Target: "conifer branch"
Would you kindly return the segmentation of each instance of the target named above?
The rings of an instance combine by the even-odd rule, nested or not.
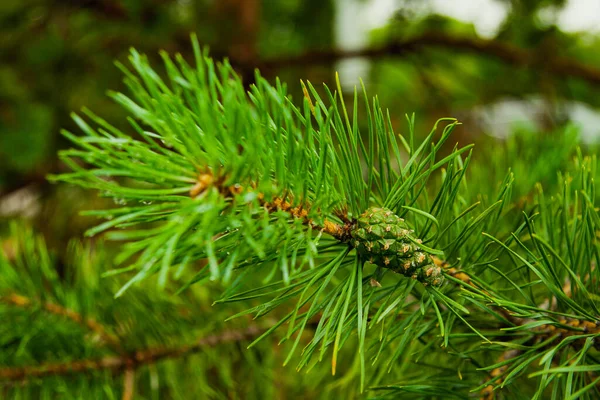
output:
[[[290,213],[291,216],[302,221],[305,225],[309,225],[314,229],[318,230],[330,235],[342,242],[347,242],[350,238],[350,233],[356,222],[349,219],[346,212],[339,210],[335,215],[345,223],[342,225],[324,218],[322,226],[317,225],[312,219],[308,217],[308,212],[310,205],[303,205],[295,206],[284,198],[280,197],[276,197],[269,201],[266,200],[264,194],[258,192],[257,197],[261,206],[265,207],[268,211],[282,211]],[[225,184],[226,178],[222,176],[216,176],[209,170],[198,175],[197,181],[190,190],[190,195],[193,199],[211,188],[215,189],[225,198],[231,198],[249,190],[238,184],[226,186]]]
[[[20,381],[29,379],[60,375],[67,375],[105,370],[109,370],[117,372],[134,371],[138,368],[159,362],[163,360],[183,357],[200,352],[203,348],[214,347],[221,344],[244,341],[257,337],[266,330],[256,325],[252,325],[244,330],[227,330],[218,334],[202,337],[192,344],[170,347],[151,347],[120,355],[110,356],[97,359],[87,359],[58,363],[48,363],[35,366],[0,368],[0,381]]]
[[[536,333],[536,340],[539,342],[549,339],[551,336],[556,335],[561,338],[565,338],[570,336],[584,334],[595,335],[600,334],[600,317],[594,322],[584,319],[562,317],[557,322],[563,326],[557,326],[550,324],[544,324],[534,328],[530,332]],[[436,257],[434,257],[435,264],[445,269],[445,273],[463,282],[468,285],[478,289],[489,295],[487,291],[477,286],[467,273],[455,267],[450,268],[448,264]],[[515,326],[520,326],[535,321],[527,318],[521,318],[512,314],[511,312],[500,306],[495,307],[504,318],[511,322]],[[581,338],[573,342],[573,345],[580,346],[585,342],[585,338]],[[600,350],[600,341],[594,346]],[[564,287],[570,292],[570,284]],[[538,307],[543,310],[543,304]]]
[[[600,317],[594,322],[580,318],[562,318],[558,319],[559,326],[548,324],[543,324],[534,328],[530,332],[535,333],[537,337],[537,341],[543,341],[548,339],[552,336],[557,335],[561,338],[565,338],[570,336],[583,334],[588,335],[596,335],[600,334]],[[516,326],[524,325],[533,322],[533,319],[516,317],[504,308],[498,307],[500,314]],[[573,342],[573,346],[580,346],[585,342],[585,338],[581,338]],[[600,341],[594,344],[596,348],[600,349]]]
[[[120,295],[155,273],[161,286],[167,286],[172,271],[179,280],[190,263],[202,260],[208,267],[190,275],[186,286],[218,280],[228,285],[216,303],[242,302],[243,309],[229,318],[253,314],[256,319],[284,306],[288,312],[249,345],[253,346],[285,323],[291,349],[285,363],[291,362],[310,323],[318,315],[319,321],[297,364],[300,370],[331,351],[333,366],[342,369],[340,349],[355,336],[362,389],[368,384],[379,385],[380,378],[370,374],[366,363],[387,362],[387,368],[402,370],[418,351],[437,363],[456,361],[457,352],[429,352],[436,344],[453,349],[482,365],[489,360],[489,352],[518,348],[524,352],[482,369],[511,364],[506,370],[495,370],[493,379],[480,385],[481,371],[472,371],[459,389],[479,392],[497,378],[505,386],[527,372],[525,368],[542,355],[551,362],[528,377],[551,374],[557,386],[565,369],[574,374],[594,368],[585,356],[598,334],[596,288],[587,289],[581,281],[599,255],[588,243],[600,220],[594,206],[592,174],[578,164],[574,181],[583,186],[581,214],[567,196],[547,202],[536,199],[536,212],[517,227],[503,219],[519,211],[511,199],[514,178],[510,172],[498,187],[477,186],[478,193],[469,192],[465,171],[471,160],[470,146],[457,147],[446,157],[442,149],[458,122],[441,118],[422,142],[414,133],[414,119],[409,117],[407,135],[395,134],[390,115],[364,93],[366,124],[359,124],[359,93],[355,94],[351,114],[340,99],[340,83],[335,92],[324,86],[325,98],[311,84],[303,85],[303,104],[295,106],[281,82],[271,85],[257,74],[256,83],[247,92],[229,64],[215,64],[195,43],[196,65],[164,55],[168,81],[161,79],[144,56],[132,51],[133,72],[124,69],[132,97],[115,93],[113,97],[131,113],[130,123],[139,136],[132,137],[90,112],[84,112],[94,126],[74,115],[85,136],[64,133],[77,147],[60,153],[73,172],[53,178],[95,190],[113,199],[119,207],[90,212],[107,221],[87,232],[89,236],[108,231],[109,238],[126,242],[118,260],[133,262],[116,272],[138,271],[116,294]],[[164,349],[74,365],[82,371],[105,369],[123,371],[141,359],[145,363],[189,350]],[[424,386],[411,388],[419,393],[446,393],[455,373],[433,368],[421,376]],[[580,354],[574,366],[554,358],[574,350]],[[573,282],[573,298],[561,287],[567,277]],[[378,338],[369,333],[380,323],[383,328]],[[72,371],[73,367],[51,367],[56,371]],[[438,139],[438,122],[446,125]],[[442,285],[444,276],[457,285]],[[352,247],[345,243],[348,233],[353,238]],[[475,336],[484,339],[484,344],[472,343]],[[540,394],[548,384],[541,380]],[[590,390],[578,383],[576,390]],[[434,266],[431,255],[439,257]]]
[[[548,341],[545,347],[537,349],[539,353],[556,342],[575,335],[600,335],[600,316],[595,323],[587,320],[575,318],[560,318],[557,322],[563,326],[548,324],[543,324],[530,330],[534,335],[528,342],[533,343],[542,343]],[[518,349],[510,348],[503,352],[496,363],[503,364],[491,370],[488,375],[490,379],[489,384],[480,390],[480,400],[491,400],[495,398],[494,388],[502,385],[504,381],[504,375],[511,366],[509,360],[519,357],[524,352]],[[461,281],[466,285],[474,287],[491,296],[489,292],[476,284],[467,273],[457,268],[451,267],[445,262],[435,257],[435,264],[445,269],[445,273]],[[494,308],[508,321],[514,326],[522,326],[536,321],[530,318],[522,318],[514,315],[506,309],[500,306]],[[570,342],[570,347],[579,348],[584,346],[586,338],[582,337]],[[568,281],[563,287],[563,291],[570,297],[571,293],[571,286]],[[537,306],[541,309],[550,308],[550,304]],[[593,346],[600,350],[600,343],[596,342]],[[510,324],[500,328],[511,328]]]
[[[495,58],[505,63],[516,67],[547,71],[558,76],[568,76],[580,79],[595,85],[600,85],[600,70],[590,65],[586,65],[570,58],[556,57],[548,59],[547,53],[533,50],[529,50],[496,40],[455,36],[433,32],[428,32],[418,36],[405,40],[393,42],[381,47],[352,50],[335,50],[311,51],[295,56],[275,58],[261,61],[255,66],[262,70],[274,69],[291,66],[302,66],[332,63],[342,59],[362,57],[374,59],[379,58],[404,56],[413,53],[418,53],[431,48],[442,48],[462,51]]]
[[[54,303],[47,302],[43,302],[39,304],[43,310],[51,314],[59,316],[72,321],[87,329],[98,336],[101,340],[109,345],[113,349],[119,353],[123,350],[118,337],[108,331],[102,324],[91,318],[84,318],[81,314],[77,312]],[[34,301],[24,296],[14,293],[6,296],[0,296],[0,301],[13,306],[24,308],[29,308],[35,306]]]

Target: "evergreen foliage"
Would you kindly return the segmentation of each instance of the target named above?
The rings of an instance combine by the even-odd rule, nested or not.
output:
[[[303,370],[308,397],[455,398],[596,398],[600,393],[598,278],[600,216],[595,189],[596,157],[584,155],[569,132],[550,150],[559,156],[555,164],[536,162],[538,137],[526,138],[525,152],[532,155],[532,163],[509,170],[515,160],[484,149],[485,162],[474,160],[472,145],[445,147],[459,123],[451,118],[440,119],[422,141],[414,131],[414,117],[409,117],[405,136],[392,126],[391,114],[361,88],[348,104],[341,98],[339,81],[336,90],[302,83],[304,98],[292,100],[284,83],[270,84],[258,74],[248,92],[228,62],[214,63],[193,39],[195,63],[163,53],[164,73],[154,70],[144,55],[131,51],[131,69],[120,64],[130,94],[111,93],[111,97],[129,113],[130,132],[125,132],[88,110],[73,117],[83,134],[63,133],[75,146],[59,154],[72,171],[50,179],[92,189],[114,200],[115,207],[86,213],[106,220],[87,233],[122,242],[115,268],[107,268],[103,259],[80,257],[65,272],[76,277],[58,280],[43,245],[25,234],[18,255],[2,260],[2,294],[6,304],[14,293],[77,312],[90,329],[89,317],[112,331],[104,335],[91,328],[98,341],[115,342],[115,357],[132,354],[136,346],[189,341],[218,327],[248,326],[248,315],[257,320],[251,333],[227,338],[252,338],[241,359],[230,358],[229,344],[213,339],[200,350],[207,355],[187,364],[170,361],[164,367],[143,369],[151,385],[136,387],[161,398],[184,398],[189,389],[218,399],[228,388],[241,397],[275,396],[275,387],[259,384],[274,358],[268,339],[276,336],[285,349],[283,363]],[[33,307],[16,307],[12,296],[0,313],[23,332],[4,331],[0,337],[6,368],[0,370],[0,378],[12,382],[6,389],[27,398],[60,390],[73,395],[85,384],[91,397],[114,391],[115,370],[128,369],[90,367],[79,381],[57,372],[32,374],[21,366],[104,356],[108,350],[60,324],[42,337],[28,323]],[[407,278],[385,264],[391,247],[414,261]],[[531,173],[547,180],[545,187],[520,176]],[[402,236],[397,242],[386,236],[388,224]],[[221,380],[203,386],[212,368]],[[202,312],[212,300],[215,304],[209,318]],[[327,385],[330,373],[342,377]],[[366,258],[367,248],[376,251],[373,259]],[[474,173],[466,172],[471,163],[478,165]],[[52,297],[41,288],[52,286]],[[185,369],[186,379],[174,377]],[[173,313],[173,304],[186,311]],[[166,382],[159,390],[156,381]]]

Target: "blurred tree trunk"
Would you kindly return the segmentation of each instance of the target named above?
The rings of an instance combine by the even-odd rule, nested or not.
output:
[[[219,38],[222,48],[228,49],[228,53],[233,60],[243,67],[240,72],[245,83],[250,84],[253,78],[253,74],[251,66],[257,64],[259,59],[257,42],[260,28],[261,10],[261,0],[221,0],[216,2],[215,7],[216,14],[218,15],[216,21],[228,21],[222,24],[218,24]]]

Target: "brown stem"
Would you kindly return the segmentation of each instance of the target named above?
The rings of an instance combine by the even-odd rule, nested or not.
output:
[[[174,347],[159,347],[147,348],[124,354],[94,359],[88,359],[57,363],[48,363],[35,366],[0,368],[0,381],[19,381],[31,378],[40,378],[49,376],[64,375],[104,370],[119,371],[134,371],[140,367],[156,363],[163,360],[187,356],[198,352],[207,347],[214,347],[219,344],[243,341],[254,338],[263,333],[265,329],[258,326],[253,325],[242,331],[233,330],[225,331],[218,334],[204,337],[191,344]]]
[[[343,225],[324,219],[323,226],[318,226],[313,220],[308,217],[308,208],[301,205],[295,206],[283,197],[278,197],[268,201],[264,197],[263,193],[258,193],[258,199],[261,205],[267,209],[274,211],[276,210],[288,212],[295,218],[302,220],[304,224],[309,225],[315,229],[320,230],[343,242],[349,241],[353,224],[345,214],[337,213],[337,216],[344,221]],[[226,180],[224,176],[218,176],[209,171],[199,173],[196,184],[190,189],[190,197],[196,197],[203,193],[211,188],[215,189],[225,197],[230,198],[247,190],[239,184],[228,186],[224,185]]]
[[[133,399],[135,386],[135,369],[131,368],[127,368],[125,372],[124,377],[123,391],[122,400],[129,400]]]
[[[118,337],[108,332],[108,330],[101,324],[95,320],[90,318],[85,318],[80,314],[74,311],[53,303],[46,302],[40,304],[41,308],[47,312],[73,321],[96,334],[113,349],[119,352],[122,350]],[[15,306],[25,308],[34,307],[35,302],[26,297],[14,293],[6,296],[0,296],[0,301]]]

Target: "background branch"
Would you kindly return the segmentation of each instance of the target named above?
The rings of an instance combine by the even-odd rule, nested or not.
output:
[[[243,330],[227,330],[215,335],[207,336],[199,339],[194,343],[187,345],[172,347],[155,347],[143,349],[121,355],[105,357],[98,359],[88,359],[57,363],[48,363],[35,366],[1,368],[0,373],[0,380],[7,381],[18,381],[26,379],[60,375],[65,375],[103,370],[122,371],[126,370],[130,374],[139,367],[156,363],[163,360],[187,356],[199,352],[204,348],[211,347],[221,344],[242,341],[255,338],[266,330],[254,324]]]
[[[90,318],[85,318],[80,314],[72,310],[56,304],[47,302],[44,302],[39,304],[43,310],[51,314],[56,315],[71,320],[84,327],[96,334],[105,342],[111,346],[116,352],[121,352],[122,348],[120,344],[120,340],[113,334],[109,333],[107,329],[101,324],[95,320]],[[15,293],[5,296],[0,296],[0,301],[14,306],[25,308],[34,307],[35,303],[27,297],[16,294]]]
[[[343,59],[361,57],[373,59],[388,57],[398,57],[413,53],[418,53],[431,48],[451,49],[479,55],[492,57],[515,67],[544,70],[558,76],[567,76],[581,79],[595,85],[600,85],[600,69],[584,64],[574,59],[559,57],[549,59],[546,51],[527,50],[502,41],[453,36],[434,32],[429,32],[413,38],[401,41],[393,42],[381,47],[352,50],[335,50],[311,51],[295,56],[280,57],[259,61],[255,67],[261,70],[270,70],[294,66],[305,66],[321,64],[329,64]]]

